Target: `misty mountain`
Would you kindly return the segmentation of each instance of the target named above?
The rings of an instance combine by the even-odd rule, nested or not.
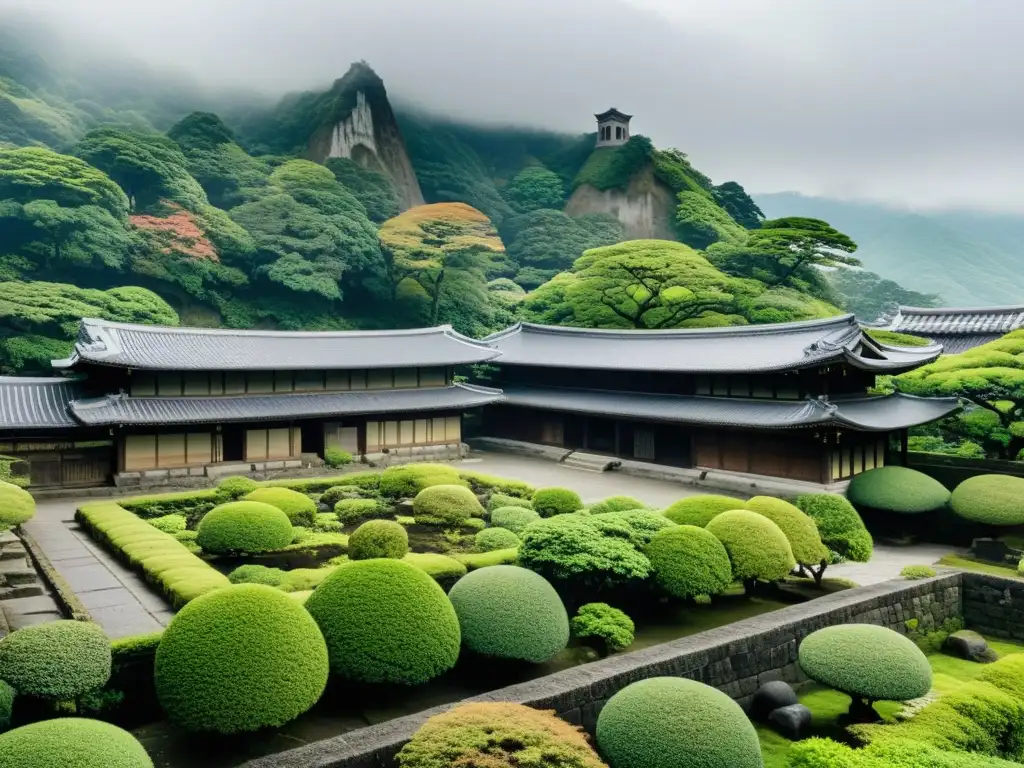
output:
[[[754,196],[768,218],[791,215],[822,218],[850,236],[860,245],[857,254],[865,268],[912,290],[939,295],[944,306],[986,306],[1024,303],[1024,215],[980,213],[962,210],[930,211],[908,211],[873,203],[848,201],[804,196],[796,193],[775,193]]]

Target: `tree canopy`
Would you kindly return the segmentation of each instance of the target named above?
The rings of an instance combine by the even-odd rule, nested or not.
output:
[[[516,213],[523,214],[542,209],[560,209],[564,203],[565,191],[562,179],[555,173],[540,166],[530,166],[517,173],[508,183],[503,191],[504,198]]]
[[[349,158],[329,158],[324,165],[332,172],[339,183],[344,187],[363,205],[370,220],[379,224],[399,214],[400,208],[394,187],[389,177],[378,171],[361,167]]]
[[[840,297],[843,308],[853,313],[862,321],[871,322],[895,311],[899,306],[930,307],[939,306],[939,297],[933,294],[926,294],[906,289],[892,280],[884,279],[876,273],[860,269],[847,269],[839,268],[826,273],[826,277]]]
[[[0,148],[0,200],[13,200],[20,203],[26,203],[41,199],[53,200],[63,206],[97,205],[119,218],[126,216],[129,206],[125,193],[108,175],[79,158],[61,154],[41,147],[11,149]]]
[[[680,240],[692,247],[702,250],[717,242],[740,244],[747,240],[747,231],[735,221],[723,208],[703,194],[691,191],[679,192],[675,224]]]
[[[759,227],[765,216],[761,209],[740,184],[733,181],[728,181],[714,187],[713,194],[716,201],[737,223],[748,229],[755,229]]]

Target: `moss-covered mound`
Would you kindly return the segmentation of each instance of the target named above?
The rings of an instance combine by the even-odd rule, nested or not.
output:
[[[28,521],[34,516],[36,508],[35,502],[30,493],[19,487],[8,482],[0,481],[0,529],[7,529],[21,524]]]
[[[395,521],[385,520],[371,520],[359,526],[349,537],[348,554],[351,560],[363,560],[375,558],[389,558],[402,559],[408,551],[408,535],[404,527]]]
[[[962,518],[983,524],[1003,526],[1015,526],[1024,525],[1024,478],[1005,475],[988,474],[972,477],[959,484],[952,493],[951,504],[953,511]]]
[[[543,517],[550,517],[560,514],[571,513],[583,508],[582,500],[578,494],[568,489],[559,487],[548,487],[539,489],[534,493],[532,499],[533,509]]]
[[[888,628],[864,624],[847,624],[823,628],[808,635],[799,646],[799,664],[806,675],[823,684],[849,694],[871,700],[909,700],[925,695],[931,687],[932,671],[926,656],[911,640]]]
[[[452,668],[458,659],[461,638],[458,618],[448,597],[432,578],[418,568],[399,560],[378,559],[348,563],[340,567],[318,587],[306,602],[306,608],[321,628],[329,650],[331,669],[342,677],[363,682],[417,684],[424,682]]]
[[[271,586],[248,584],[211,592],[190,602],[171,621],[160,640],[155,659],[154,675],[158,701],[171,719],[186,729],[230,734],[283,725],[316,704],[326,686],[328,674],[327,646],[316,624],[299,603]]]
[[[495,508],[491,513],[491,522],[492,526],[510,530],[518,536],[524,531],[527,526],[541,519],[539,514],[532,509],[515,506]]]
[[[519,537],[510,530],[498,527],[491,527],[477,533],[474,541],[476,549],[480,552],[488,552],[492,551],[518,547],[520,543]]]
[[[590,506],[588,511],[593,515],[595,515],[612,512],[620,512],[647,508],[644,503],[632,497],[626,496],[613,496],[604,499]]]
[[[281,569],[255,564],[247,564],[238,567],[231,572],[228,577],[231,584],[260,584],[277,587],[281,584],[287,573]]]
[[[739,705],[725,694],[704,684],[684,678],[658,677],[631,684],[614,695],[600,712],[596,728],[596,738],[599,750],[611,768],[680,768],[684,766],[696,768],[762,768],[762,755],[756,731]]]
[[[265,503],[278,508],[286,514],[292,525],[307,527],[312,526],[318,510],[316,503],[306,495],[291,489],[280,487],[260,487],[244,496],[245,500]]]
[[[411,552],[402,557],[403,561],[423,571],[437,581],[443,583],[451,583],[467,573],[467,566],[449,556],[435,553],[419,553]]]
[[[460,478],[458,471],[449,465],[437,464],[414,464],[387,468],[381,475],[379,489],[381,495],[393,498],[407,498],[414,497],[423,489],[437,485],[458,485],[468,488],[468,483]]]
[[[605,603],[590,603],[582,606],[570,622],[572,635],[582,640],[597,639],[602,642],[609,651],[620,651],[631,645],[634,639],[635,625],[631,618],[624,612]]]
[[[218,491],[232,499],[239,499],[255,490],[259,487],[258,483],[250,478],[243,476],[234,476],[223,479],[218,485]]]
[[[333,508],[339,522],[345,525],[384,515],[389,511],[388,507],[375,499],[360,499],[342,499],[336,502]]]
[[[817,527],[811,518],[794,505],[781,499],[764,496],[750,498],[745,504],[745,508],[760,514],[773,522],[782,530],[790,544],[796,562],[803,565],[816,566],[828,559],[828,548],[824,545]]]
[[[744,502],[739,499],[720,495],[704,494],[685,498],[672,504],[662,511],[666,518],[680,525],[691,525],[703,527],[720,513],[743,508]]]
[[[417,523],[428,524],[457,525],[471,517],[482,517],[484,513],[483,507],[473,492],[462,485],[432,485],[424,489],[415,496],[413,504],[414,515]]]
[[[759,580],[766,581],[776,581],[785,578],[796,565],[790,545],[785,535],[777,525],[762,515],[746,510],[734,510],[718,514],[705,528],[723,543],[728,553],[732,565],[733,579],[741,581]]]
[[[287,514],[276,506],[256,501],[246,500],[223,504],[214,508],[203,517],[197,529],[197,543],[203,550],[212,554],[245,553],[256,553],[273,551],[283,548],[292,542],[293,528]]]
[[[0,768],[152,768],[153,764],[142,745],[128,732],[111,724],[85,718],[61,718],[38,722],[15,729],[0,736]]]
[[[566,647],[569,637],[569,623],[565,609],[556,591],[544,578],[533,572],[516,566],[500,565],[471,572],[457,582],[449,594],[460,623],[463,642],[467,648],[481,655],[507,659],[516,659],[539,663],[547,660]]]
[[[888,466],[870,470],[855,476],[850,482],[847,491],[847,497],[857,507],[874,509],[904,514],[918,514],[933,511],[944,507],[950,499],[951,493],[938,481],[919,471],[899,466]]]
[[[643,551],[651,562],[655,583],[669,594],[682,599],[719,594],[732,583],[732,568],[728,552],[723,544],[709,531],[693,525],[682,525],[657,532]]]
[[[450,768],[454,766],[497,768],[604,768],[604,764],[590,746],[584,732],[552,714],[518,704],[502,702],[481,702],[460,706],[429,719],[403,748],[397,757],[400,768]]]
[[[112,660],[109,640],[99,625],[89,622],[61,620],[27,627],[14,632],[0,640],[0,678],[10,684],[18,693],[54,699],[73,699],[86,692],[103,686],[110,677]]]
[[[836,494],[820,493],[801,495],[795,500],[796,506],[808,515],[815,523],[826,546],[849,560],[860,562],[869,562],[873,549],[873,540],[856,510],[847,498]]]

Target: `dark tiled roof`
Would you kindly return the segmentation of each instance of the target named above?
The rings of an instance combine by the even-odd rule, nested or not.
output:
[[[472,385],[455,385],[443,388],[432,388],[329,393],[309,393],[204,397],[132,397],[124,394],[71,402],[71,411],[80,422],[87,425],[134,425],[219,423],[264,420],[309,418],[342,415],[407,412],[471,408],[498,401],[503,397],[501,391]]]
[[[595,117],[598,121],[602,121],[613,118],[619,119],[627,122],[632,119],[632,115],[628,115],[620,111],[614,107],[613,107],[603,112],[595,115]]]
[[[928,334],[927,338],[936,343],[941,345],[945,354],[958,354],[990,342],[1002,338],[1002,334]]]
[[[495,363],[605,370],[641,370],[698,373],[737,373],[782,371],[843,361],[862,369],[891,372],[905,371],[934,360],[942,352],[938,346],[908,348],[887,346],[867,338],[852,314],[827,319],[779,324],[655,331],[643,330],[604,330],[548,326],[520,323],[485,339],[500,350],[501,356]]]
[[[499,354],[492,347],[457,333],[448,326],[413,330],[296,332],[215,329],[142,325],[83,319],[73,356],[67,360],[53,362],[56,368],[67,368],[80,361],[110,366],[157,370],[278,370],[372,368],[460,365],[486,361]]]
[[[791,401],[649,394],[629,392],[510,386],[504,389],[506,404],[567,412],[715,426],[778,429],[821,426],[839,426],[861,431],[889,431],[932,421],[955,411],[960,406],[955,398],[918,398],[899,394],[884,397],[821,401],[815,400]]]
[[[901,307],[896,315],[887,327],[891,330],[920,335],[993,335],[1000,336],[1024,326],[1024,305],[986,308],[927,308]]]
[[[68,412],[68,404],[81,394],[79,382],[73,379],[54,377],[41,378],[19,377],[0,377],[0,430],[75,427],[77,423]]]

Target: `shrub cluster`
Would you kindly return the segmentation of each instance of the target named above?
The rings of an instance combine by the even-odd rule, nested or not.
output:
[[[579,495],[568,489],[557,487],[549,487],[536,490],[532,498],[533,509],[542,517],[550,517],[561,514],[571,513],[583,508],[583,504]]]
[[[34,516],[36,507],[35,502],[31,494],[18,486],[4,481],[0,481],[0,528],[8,529],[28,521]]]
[[[258,483],[250,478],[243,476],[233,476],[222,479],[218,485],[218,490],[230,499],[235,500],[239,499],[255,490],[259,487]]]
[[[899,466],[887,466],[869,470],[853,477],[847,489],[847,497],[856,507],[873,509],[904,514],[918,514],[937,510],[945,506],[950,500],[950,492],[938,481],[919,471]]]
[[[418,492],[413,500],[413,509],[416,522],[422,524],[458,525],[471,517],[483,517],[484,510],[474,493],[464,486],[445,484],[433,485]]]
[[[468,489],[469,483],[461,478],[456,470],[452,466],[435,464],[413,464],[387,468],[380,476],[379,490],[382,495],[392,498],[407,498],[414,497],[423,489],[438,485],[457,485]]]
[[[460,644],[459,622],[451,603],[437,583],[421,570],[403,561],[388,559],[377,559],[350,563],[337,568],[306,600],[306,608],[320,627],[327,643],[332,671],[347,679],[371,683],[398,683],[411,685],[422,683],[452,668],[458,659]]]
[[[387,514],[390,510],[378,501],[374,499],[360,499],[342,499],[336,502],[333,508],[339,522],[346,525]]]
[[[502,565],[473,571],[458,581],[448,594],[458,617],[464,646],[481,655],[506,659],[516,659],[539,663],[547,660],[566,647],[569,637],[569,623],[565,609],[556,591],[544,578],[533,572],[516,566]]]
[[[773,522],[782,530],[790,544],[794,558],[798,564],[809,566],[817,566],[828,559],[829,553],[813,520],[793,504],[777,498],[764,496],[750,498],[745,504],[745,508],[764,516]]]
[[[88,622],[60,620],[22,628],[0,640],[0,678],[12,686],[18,693],[59,700],[73,699],[106,683],[111,673],[111,658],[110,641],[98,625]]]
[[[197,529],[197,542],[202,549],[213,554],[246,553],[252,554],[279,550],[293,542],[293,527],[286,513],[278,507],[251,499],[251,493],[246,500],[226,503],[214,508],[203,517]],[[265,490],[286,490],[282,489],[260,489]]]
[[[243,497],[248,501],[259,502],[273,506],[285,513],[292,525],[308,527],[313,525],[317,511],[317,506],[315,502],[303,493],[286,488],[274,487],[260,487]]]
[[[459,471],[459,477],[476,493],[481,495],[490,493],[510,496],[524,499],[528,499],[534,493],[534,487],[530,484],[520,480],[512,479],[471,471]]]
[[[605,603],[590,603],[582,606],[570,623],[572,635],[582,640],[595,638],[604,643],[608,651],[614,652],[623,650],[634,641],[635,624],[626,613]]]
[[[688,497],[674,503],[665,509],[663,513],[668,519],[678,524],[703,527],[720,513],[743,508],[744,504],[741,500],[721,495],[704,494]]]
[[[402,559],[408,551],[408,535],[404,527],[396,522],[387,520],[371,520],[359,526],[349,537],[348,553],[351,560],[363,560],[375,558],[389,558]]]
[[[869,562],[873,548],[873,541],[860,516],[849,500],[840,495],[824,493],[800,495],[795,501],[795,505],[809,516],[815,522],[824,544],[830,549],[846,559],[858,562]]]
[[[653,510],[639,509],[631,510],[590,514],[583,517],[586,522],[597,527],[607,535],[618,536],[628,539],[634,546],[641,548],[647,544],[656,533],[667,528],[675,527],[676,524],[666,518],[659,512]]]
[[[492,509],[490,518],[492,526],[507,529],[519,536],[531,524],[541,519],[539,514],[532,509],[516,506]]]
[[[590,506],[589,511],[592,515],[596,515],[611,512],[620,512],[647,508],[644,503],[634,498],[627,496],[613,496],[602,500]]]
[[[672,596],[683,599],[715,595],[725,590],[732,583],[732,567],[726,547],[709,531],[693,525],[681,525],[657,532],[643,551],[651,563],[655,583]]]
[[[934,577],[936,573],[935,569],[927,565],[908,565],[901,569],[900,576],[909,580],[916,580]]]
[[[1007,475],[988,474],[975,476],[960,483],[953,492],[951,498],[951,507],[956,514],[967,520],[988,525],[1005,526],[1017,526],[1024,525],[1024,478]]]
[[[337,468],[350,464],[353,460],[352,454],[348,452],[335,447],[329,447],[325,449],[324,458],[325,463],[328,467]]]
[[[199,516],[226,500],[226,495],[219,490],[208,490],[167,493],[150,496],[129,497],[118,501],[120,506],[145,519],[175,513],[190,516]]]
[[[259,584],[276,587],[281,584],[285,576],[286,572],[280,569],[256,564],[245,564],[235,569],[227,576],[232,584]]]
[[[13,711],[14,701],[18,692],[13,687],[4,681],[0,680],[0,732],[5,731],[10,727]]]
[[[336,485],[328,488],[319,496],[319,503],[327,506],[332,509],[336,503],[343,499],[362,499],[371,498],[375,495],[372,491],[352,485]]]
[[[29,724],[0,735],[0,767],[5,768],[54,768],[61,766],[68,768],[153,768],[153,763],[140,743],[128,732],[111,724],[84,718],[59,718]]]
[[[533,508],[532,501],[525,498],[520,498],[499,493],[494,493],[488,498],[487,509],[491,512],[499,508],[516,507],[531,509]]]
[[[355,486],[368,491],[375,491],[379,488],[381,473],[376,471],[369,471],[365,472],[353,473],[329,477],[319,477],[304,479],[287,479],[267,481],[265,485],[271,487],[284,487],[304,493],[322,493],[331,487],[339,485]]]
[[[155,658],[155,683],[159,702],[172,720],[190,730],[229,734],[282,725],[314,706],[326,687],[328,675],[327,646],[315,622],[299,603],[269,586],[250,584],[223,589],[197,598],[177,613],[162,635]]]
[[[762,515],[746,510],[732,510],[720,514],[707,524],[706,529],[721,541],[728,553],[732,565],[733,579],[746,582],[754,580],[777,581],[786,577],[795,566],[792,550],[786,536],[776,524]]]
[[[184,515],[174,513],[157,517],[148,519],[149,524],[161,531],[171,534],[179,533],[186,530],[187,526],[187,519]]]
[[[499,550],[513,548],[518,548],[520,541],[519,537],[510,530],[499,527],[492,527],[483,530],[477,533],[474,540],[475,548],[480,552],[490,552],[495,550]]]

